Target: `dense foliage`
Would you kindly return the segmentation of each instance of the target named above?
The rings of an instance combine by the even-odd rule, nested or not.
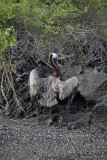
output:
[[[21,0],[0,0],[0,55],[1,53],[2,55],[6,48],[11,47],[16,44],[16,33],[14,29],[15,28],[16,28],[17,24],[24,24],[30,31],[37,30],[41,31],[42,35],[42,38],[40,43],[42,47],[46,46],[47,44],[50,45],[52,38],[50,35],[59,35],[64,36],[68,32],[72,34],[76,27],[80,26],[81,17],[85,15],[89,15],[90,19],[94,19],[94,20],[97,24],[101,32],[105,35],[107,35],[107,32],[106,27],[107,23],[105,17],[102,21],[101,17],[99,22],[97,17],[95,16],[100,17],[105,14],[107,7],[106,1],[104,0],[81,0],[83,1],[75,0],[77,1],[71,0]],[[48,38],[44,40],[44,37],[47,36],[48,34]]]
[[[13,26],[9,28],[5,28],[5,30],[1,28],[0,29],[0,67],[3,68],[5,67],[7,62],[6,61],[6,57],[5,50],[9,47],[11,47],[15,45],[17,41],[16,36],[17,35],[13,27]]]

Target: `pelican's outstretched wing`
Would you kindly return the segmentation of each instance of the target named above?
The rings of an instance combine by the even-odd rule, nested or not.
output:
[[[62,100],[69,96],[69,95],[73,94],[75,89],[78,87],[78,78],[77,77],[73,77],[65,81],[60,81],[58,78],[57,80],[54,84],[53,82],[53,89],[54,91],[59,93],[59,99]]]
[[[58,102],[56,98],[57,98],[57,93],[52,89],[54,88],[50,87],[49,90],[48,90],[44,93],[42,95],[39,101],[40,105],[50,107],[56,105]]]
[[[30,91],[30,95],[31,97],[36,95],[37,93],[39,80],[39,76],[36,70],[37,69],[33,69],[30,73],[29,81]]]

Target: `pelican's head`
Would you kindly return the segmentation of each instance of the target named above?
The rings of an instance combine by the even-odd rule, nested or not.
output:
[[[53,67],[54,73],[53,75],[57,77],[59,76],[59,67],[58,63],[57,54],[55,53],[50,53],[49,56],[49,64]]]
[[[55,53],[50,53],[49,56],[49,62],[52,67],[56,67],[58,70],[59,66],[58,63],[57,54]]]

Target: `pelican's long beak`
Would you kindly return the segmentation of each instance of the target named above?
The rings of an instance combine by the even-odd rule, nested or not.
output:
[[[58,70],[59,68],[59,67],[57,58],[52,58],[52,61],[54,65]]]

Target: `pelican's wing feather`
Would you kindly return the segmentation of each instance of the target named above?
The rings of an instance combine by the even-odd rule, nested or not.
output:
[[[50,107],[56,105],[58,102],[56,98],[57,98],[57,93],[55,92],[54,91],[52,87],[50,87],[49,90],[43,93],[39,101],[40,105]]]
[[[78,78],[77,77],[73,77],[71,78],[67,79],[69,80],[63,81],[57,80],[53,85],[54,92],[55,91],[59,93],[59,99],[62,100],[64,99],[73,93],[74,93],[74,91],[78,86]]]
[[[39,76],[36,70],[37,69],[33,69],[30,73],[29,81],[30,89],[30,93],[31,97],[36,95],[37,93],[38,88],[39,84],[38,86],[39,80]]]

